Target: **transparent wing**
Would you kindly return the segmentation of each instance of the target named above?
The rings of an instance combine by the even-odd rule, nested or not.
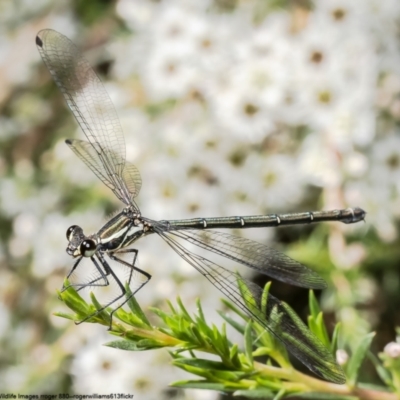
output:
[[[115,186],[114,180],[110,179],[105,168],[104,164],[102,164],[98,155],[92,145],[88,142],[80,140],[68,139],[66,143],[74,152],[94,173],[103,183],[111,189],[120,200],[124,202],[124,198],[120,197],[120,191]],[[140,190],[142,181],[138,169],[133,165],[126,161],[123,173],[123,179],[132,198],[132,199],[137,196]]]
[[[170,234],[183,239],[197,246],[252,268],[261,273],[283,282],[296,286],[313,289],[321,289],[326,288],[326,283],[319,275],[302,264],[294,260],[282,253],[274,249],[248,239],[221,232],[208,230],[182,230],[180,231],[170,231]]]
[[[261,302],[263,291],[259,286],[200,256],[189,251],[170,234],[164,232],[159,235],[184,259],[195,268],[239,308],[270,332],[286,346],[288,350],[317,375],[329,381],[341,384],[345,382],[345,377],[341,368],[337,363],[331,353],[305,325],[288,305],[269,294],[267,301],[266,313],[262,313]],[[242,282],[248,287],[244,289],[244,297],[239,288],[238,281]]]
[[[81,53],[73,43],[63,35],[53,30],[41,30],[36,37],[36,43],[41,56],[62,93],[68,105],[91,145],[95,151],[92,155],[97,158],[102,165],[108,181],[114,183],[114,192],[127,205],[131,204],[131,198],[133,194],[129,190],[129,185],[124,181],[125,157],[125,144],[122,130],[119,120],[112,102],[99,78]]]

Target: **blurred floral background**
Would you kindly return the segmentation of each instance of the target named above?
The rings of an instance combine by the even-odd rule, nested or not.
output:
[[[54,28],[73,40],[101,76],[119,114],[126,138],[127,158],[141,170],[143,186],[137,202],[144,216],[157,219],[245,215],[353,207],[360,206],[368,212],[366,221],[352,226],[337,223],[235,232],[274,247],[313,268],[327,280],[330,288],[318,294],[329,326],[333,327],[335,321],[343,321],[343,349],[349,352],[363,333],[373,330],[377,332],[372,349],[376,355],[395,339],[395,327],[400,325],[400,245],[399,232],[400,206],[400,3],[396,0],[324,0],[313,3],[306,0],[131,0],[97,1],[1,0],[0,5],[0,385],[2,392],[37,393],[133,393],[137,399],[218,399],[219,393],[168,388],[170,382],[189,377],[171,366],[167,351],[128,353],[101,346],[110,339],[103,327],[86,324],[77,326],[52,314],[65,308],[55,294],[72,264],[66,253],[65,232],[70,225],[79,224],[87,234],[96,231],[121,204],[64,143],[64,139],[83,136],[39,56],[34,39],[39,29]],[[157,238],[149,237],[139,243],[139,266],[154,276],[137,298],[143,308],[160,306],[180,295],[190,310],[195,310],[195,298],[200,297],[211,321],[220,324],[215,310],[222,307],[219,293]],[[307,314],[307,291],[273,282],[272,292],[292,305],[304,319]],[[361,373],[363,382],[380,383],[371,363],[366,362]],[[261,285],[266,277],[252,276]]]

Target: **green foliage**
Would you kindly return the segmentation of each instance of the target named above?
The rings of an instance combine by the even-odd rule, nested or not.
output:
[[[309,301],[309,306],[311,314],[308,318],[308,324],[310,329],[320,340],[325,346],[331,348],[331,345],[323,318],[323,314],[320,310],[319,305],[315,296],[312,290],[310,290]]]
[[[351,357],[347,365],[348,382],[352,387],[356,384],[358,376],[359,369],[362,363],[365,358],[371,344],[372,340],[376,333],[372,332],[362,337],[359,343]]]
[[[236,317],[219,312],[225,321],[220,328],[208,324],[199,301],[197,303],[197,314],[190,315],[178,297],[176,305],[168,302],[169,312],[154,308],[150,309],[162,322],[161,326],[152,326],[141,308],[127,287],[128,306],[130,311],[120,309],[115,311],[110,333],[119,338],[105,344],[117,350],[140,351],[162,348],[168,348],[172,359],[172,364],[198,377],[197,379],[174,382],[172,386],[183,388],[197,388],[227,392],[250,398],[275,399],[288,398],[293,396],[312,399],[361,399],[367,397],[371,399],[396,399],[382,388],[375,390],[358,386],[358,374],[360,366],[366,356],[374,335],[373,333],[364,336],[350,358],[346,369],[348,385],[339,385],[313,378],[298,371],[292,366],[286,350],[273,334],[244,314],[231,303],[224,299],[224,303]],[[59,316],[76,321],[81,321],[102,308],[92,293],[91,298],[93,304],[87,304],[73,288],[58,294],[61,299],[75,314],[58,313]],[[309,299],[310,313],[308,320],[310,330],[332,351],[336,351],[341,325],[336,326],[332,340],[330,340],[317,300],[311,290]],[[374,364],[390,389],[394,392],[398,390],[399,362],[385,355],[380,355],[384,365],[375,357]],[[97,314],[87,319],[87,323],[98,323],[106,326],[110,325],[110,310],[103,310]],[[232,344],[227,335],[226,323],[243,335],[243,342],[239,344]],[[256,304],[244,282],[239,279],[238,283],[241,293],[245,295],[245,301],[254,308]],[[267,308],[267,301],[270,283],[265,286],[259,310],[265,314]],[[260,355],[267,358],[265,363],[256,360]],[[291,316],[295,320],[299,320],[297,316]]]

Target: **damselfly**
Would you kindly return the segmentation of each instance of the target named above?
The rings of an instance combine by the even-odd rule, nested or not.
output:
[[[76,260],[68,276],[69,281],[78,291],[88,287],[92,288],[97,286],[111,288],[110,297],[102,302],[103,310],[112,306],[110,328],[112,323],[112,314],[127,301],[125,285],[129,285],[132,295],[138,292],[152,277],[136,265],[138,250],[131,247],[139,238],[156,233],[180,256],[189,263],[235,304],[284,343],[290,352],[316,374],[332,382],[343,383],[345,379],[343,373],[330,352],[282,302],[269,295],[265,312],[261,314],[262,288],[187,248],[197,247],[252,268],[256,271],[287,283],[306,288],[321,289],[326,287],[325,281],[314,272],[298,262],[271,248],[247,239],[216,231],[213,229],[271,227],[327,221],[338,221],[348,224],[364,220],[365,212],[359,208],[350,208],[342,210],[307,212],[277,215],[243,216],[156,221],[143,217],[134,199],[138,196],[141,186],[141,177],[136,167],[125,160],[125,144],[122,130],[114,107],[101,81],[77,48],[68,38],[53,30],[41,30],[36,38],[36,44],[44,61],[88,141],[68,139],[66,143],[75,153],[114,194],[125,204],[125,208],[106,223],[96,234],[85,235],[81,227],[74,225],[67,230],[67,253]],[[254,303],[245,301],[238,287],[238,279],[242,280],[248,288],[248,295],[254,299]]]

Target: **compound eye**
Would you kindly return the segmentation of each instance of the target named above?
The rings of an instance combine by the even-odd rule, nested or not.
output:
[[[90,239],[86,239],[81,243],[80,248],[80,253],[85,257],[92,257],[95,252],[97,247],[95,241]]]
[[[77,226],[75,225],[73,225],[69,227],[66,232],[66,237],[68,241],[71,241],[73,233]]]

